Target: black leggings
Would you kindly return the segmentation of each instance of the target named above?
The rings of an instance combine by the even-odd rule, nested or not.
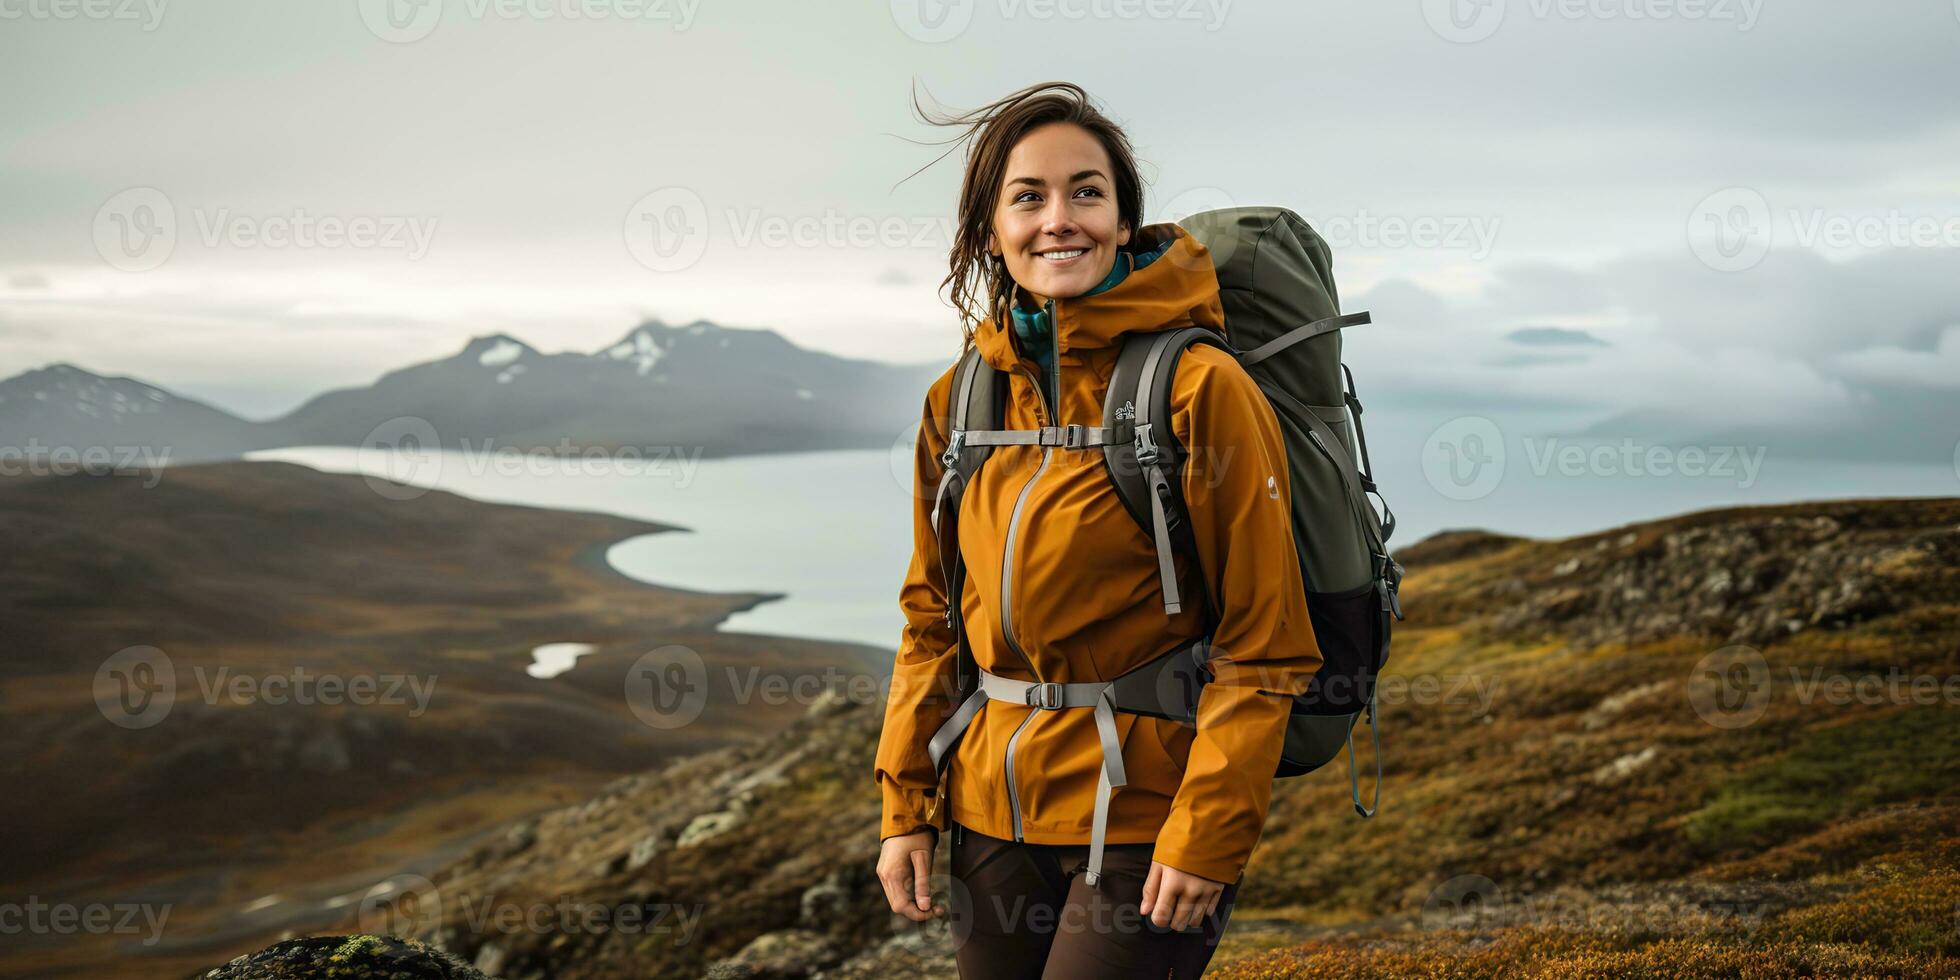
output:
[[[1105,847],[1101,888],[1091,888],[1084,879],[1089,845],[1049,845],[1015,842],[983,835],[953,823],[950,859],[953,891],[949,922],[961,977],[1009,980],[1091,980],[1095,978],[1195,978],[1201,975],[1225,927],[1239,884],[1227,884],[1213,913],[1182,933],[1156,925],[1138,911],[1154,848],[1152,844],[1110,844]]]

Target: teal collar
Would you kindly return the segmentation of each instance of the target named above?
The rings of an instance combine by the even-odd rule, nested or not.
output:
[[[1015,291],[1016,300],[1009,305],[1015,332],[1026,349],[1041,351],[1039,357],[1045,360],[1046,345],[1052,326],[1047,306],[1031,310],[1025,309],[1019,298],[1021,291]],[[1174,239],[1168,238],[1148,252],[1140,253],[1120,250],[1110,272],[1102,282],[1081,295],[1090,296],[1107,291],[1122,282],[1132,270],[1145,267],[1168,250]]]

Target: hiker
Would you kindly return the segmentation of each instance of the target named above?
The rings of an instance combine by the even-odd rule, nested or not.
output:
[[[1226,331],[1218,278],[1208,249],[1177,223],[1142,224],[1143,190],[1127,137],[1072,83],[1043,83],[953,119],[970,139],[948,279],[963,320],[963,350],[999,372],[1000,432],[950,433],[956,399],[970,384],[956,364],[927,390],[913,459],[915,547],[899,597],[905,620],[874,771],[883,801],[877,871],[893,911],[919,923],[948,915],[961,977],[1196,977],[1217,945],[1265,817],[1293,703],[1322,665],[1294,542],[1286,449],[1272,407],[1231,352],[1200,343],[1185,349],[1170,379],[1169,414],[1151,421],[1190,453],[1172,486],[1151,488],[1177,500],[1184,519],[1169,527],[1161,507],[1132,510],[1118,493],[1104,450],[1113,439],[1153,460],[1135,404],[1104,410],[1123,337],[1195,326]],[[1119,708],[1111,681],[1152,663],[1203,664],[1194,723],[1141,712],[1134,684]],[[949,837],[951,881],[931,887],[932,854]],[[1152,545],[1174,534],[1192,545],[1197,561]],[[1145,677],[1166,700],[1188,676]],[[962,684],[962,663],[977,669],[977,686]],[[985,466],[965,468],[984,449]]]

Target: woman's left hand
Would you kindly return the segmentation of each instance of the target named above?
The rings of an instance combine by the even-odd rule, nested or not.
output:
[[[1159,927],[1169,927],[1181,932],[1214,913],[1225,884],[1152,861],[1144,887],[1139,911]]]

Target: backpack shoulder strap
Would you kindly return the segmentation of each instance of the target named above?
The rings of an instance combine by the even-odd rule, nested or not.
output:
[[[1172,555],[1181,548],[1194,564],[1197,559],[1179,479],[1187,453],[1172,431],[1170,401],[1176,366],[1184,350],[1197,343],[1209,343],[1236,354],[1222,336],[1207,328],[1192,326],[1173,330],[1130,334],[1125,338],[1105,394],[1103,418],[1105,428],[1127,427],[1133,438],[1113,440],[1103,447],[1105,468],[1127,510],[1152,539],[1156,548],[1166,615],[1180,613],[1182,604]],[[1208,616],[1216,616],[1215,600],[1208,608]]]

